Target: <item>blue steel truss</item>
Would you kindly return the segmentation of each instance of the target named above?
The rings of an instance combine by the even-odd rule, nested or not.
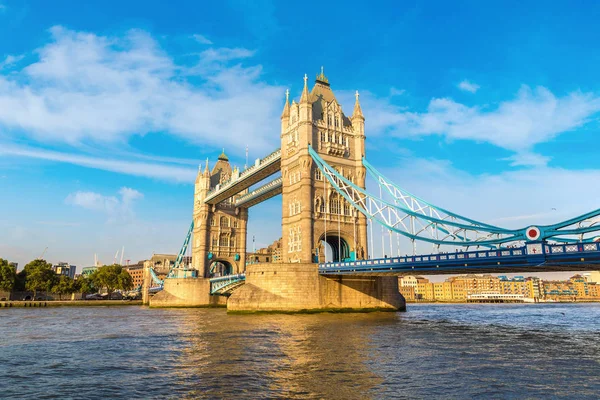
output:
[[[232,291],[240,286],[245,283],[245,274],[243,273],[241,274],[236,274],[213,278],[210,279],[210,294],[217,295],[229,295]]]
[[[431,204],[415,196],[399,187],[386,178],[363,158],[363,164],[369,173],[376,181],[380,188],[380,195],[376,196],[357,186],[321,158],[313,148],[309,146],[309,152],[316,165],[331,185],[341,196],[370,220],[380,224],[390,231],[405,236],[413,241],[417,240],[440,245],[463,246],[463,247],[476,246],[498,248],[507,243],[552,239],[559,242],[590,242],[594,240],[593,234],[600,232],[600,209],[553,225],[539,226],[531,226],[519,229],[507,229],[478,221],[462,216]],[[383,197],[384,192],[393,199],[387,201]]]
[[[439,274],[458,274],[470,272],[491,272],[495,273],[512,272],[536,272],[598,270],[600,263],[600,243],[549,244],[544,242],[530,242],[521,247],[463,252],[445,253],[344,262],[335,262],[319,264],[319,273],[323,275],[387,275],[416,274],[421,273],[430,275]]]
[[[191,239],[194,227],[194,222],[193,219],[189,229],[181,249],[178,254],[175,262],[173,266],[169,271],[166,278],[170,278],[179,277],[178,272],[185,269],[185,266],[182,267],[182,260],[186,253],[189,243]],[[187,277],[186,275],[182,277]],[[185,270],[184,272],[185,275]]]

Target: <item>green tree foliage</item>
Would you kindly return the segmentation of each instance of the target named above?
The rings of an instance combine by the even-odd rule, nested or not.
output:
[[[97,288],[105,288],[110,299],[113,292],[118,289],[121,290],[130,290],[133,286],[133,282],[131,277],[128,272],[124,270],[121,266],[117,264],[109,265],[98,268],[91,276],[92,281]]]
[[[62,295],[75,293],[78,289],[78,286],[74,280],[67,276],[61,275],[56,281],[52,289],[53,292],[59,294],[59,300],[62,300]]]
[[[58,278],[54,271],[51,269],[52,265],[44,260],[37,259],[37,260],[32,261],[25,266],[23,271],[25,279],[25,289],[28,290],[33,291],[34,295],[33,298],[35,299],[38,291],[50,292]]]
[[[14,289],[17,277],[16,271],[9,264],[7,260],[0,258],[0,290],[9,292]]]
[[[87,294],[95,293],[99,290],[98,289],[95,285],[91,276],[80,276],[76,279],[75,283],[77,288],[77,291]]]

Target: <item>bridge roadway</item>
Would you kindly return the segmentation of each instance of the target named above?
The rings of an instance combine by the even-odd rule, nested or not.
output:
[[[280,177],[271,181],[266,184],[259,187],[246,194],[237,197],[234,203],[236,207],[240,207],[249,208],[282,193],[282,178]]]
[[[319,273],[323,275],[399,275],[420,274],[429,275],[479,273],[553,272],[562,271],[600,270],[600,243],[557,244],[529,243],[524,247],[502,249],[410,256],[356,261],[336,262],[319,264]]]
[[[205,199],[205,203],[213,205],[232,197],[237,194],[255,184],[280,171],[281,165],[281,150],[279,149],[262,159],[257,159],[254,165],[244,170],[237,176],[232,176],[230,180],[222,184],[218,185],[215,189],[208,193]]]

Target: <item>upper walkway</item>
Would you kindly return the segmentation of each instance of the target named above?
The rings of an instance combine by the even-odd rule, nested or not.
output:
[[[240,207],[249,208],[282,193],[282,178],[280,177],[256,189],[255,189],[248,193],[238,197],[235,201],[235,206]]]
[[[230,198],[253,185],[280,171],[281,165],[281,150],[279,149],[261,159],[257,159],[254,165],[246,169],[237,175],[234,174],[229,181],[218,185],[211,191],[207,195],[204,201],[208,204],[217,204],[224,200]]]
[[[545,272],[595,270],[600,269],[600,243],[551,244],[535,242],[522,247],[493,250],[480,250],[467,252],[445,253],[354,261],[324,263],[319,265],[319,273],[323,275],[396,275],[419,274],[430,275],[476,273]]]

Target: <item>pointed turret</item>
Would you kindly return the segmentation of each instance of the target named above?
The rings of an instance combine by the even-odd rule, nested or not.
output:
[[[363,115],[359,100],[359,93],[357,90],[355,94],[356,99],[352,117],[351,116],[352,125],[356,133],[364,135],[364,131],[365,121],[364,115]]]
[[[203,175],[205,176],[203,177],[210,177],[209,163],[209,159],[207,157],[206,162],[206,163]]]
[[[288,118],[290,115],[290,111],[289,94],[289,90],[290,89],[286,90],[286,98],[285,103],[281,117],[281,119]]]
[[[285,103],[281,117],[281,132],[285,131],[289,124],[290,112],[289,94],[289,90],[290,89],[286,90],[286,98]]]
[[[357,90],[355,94],[356,99],[353,112],[352,119],[359,117],[363,119],[364,121],[364,115],[363,115],[359,100],[359,93]]]
[[[299,105],[299,121],[312,121],[312,105],[309,100],[310,96],[309,94],[307,80],[309,79],[305,73],[304,78],[304,86],[300,100]]]
[[[221,154],[219,155],[218,160],[227,162],[229,161],[227,156],[226,155],[224,151],[224,147],[223,150]]]
[[[306,74],[304,76],[304,86],[300,100],[300,104],[309,102],[309,95],[307,83],[308,78]]]

